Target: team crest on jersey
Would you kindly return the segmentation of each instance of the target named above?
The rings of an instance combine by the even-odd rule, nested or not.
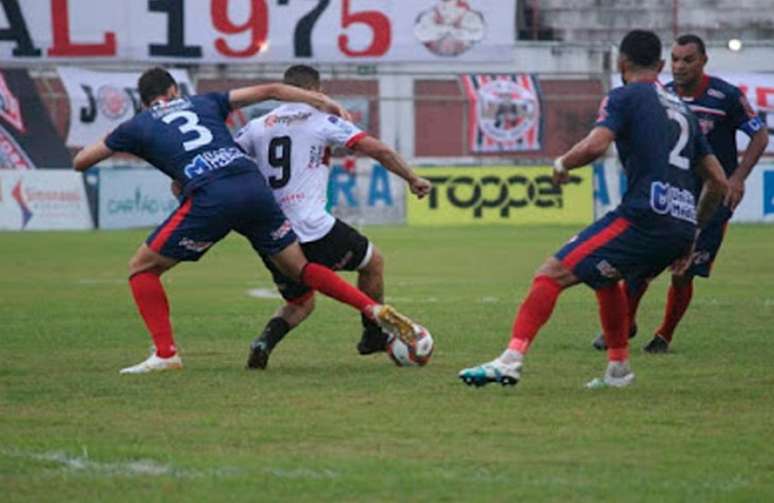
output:
[[[106,117],[112,120],[118,119],[124,116],[127,112],[131,105],[129,97],[125,92],[110,85],[102,85],[97,91],[96,97],[99,110]]]
[[[486,33],[486,23],[482,13],[471,8],[468,2],[461,0],[438,0],[433,8],[421,12],[416,19],[414,29],[415,37],[431,52],[436,55],[446,57],[453,57],[465,52],[483,39]]]
[[[18,131],[22,133],[26,132],[19,102],[8,86],[2,73],[0,71],[0,117],[9,123]]]

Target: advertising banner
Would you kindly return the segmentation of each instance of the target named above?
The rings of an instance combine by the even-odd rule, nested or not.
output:
[[[500,2],[480,0],[324,0],[313,1],[283,0],[22,0],[3,0],[0,4],[0,22],[3,27],[0,39],[0,59],[10,61],[132,61],[136,62],[163,61],[191,64],[212,63],[258,63],[300,61],[323,62],[358,62],[443,61],[452,59],[487,62],[501,57],[514,45],[516,1]]]
[[[332,165],[328,188],[328,203],[331,213],[352,225],[393,224],[405,224],[406,214],[405,200],[406,196],[405,181],[391,174],[382,166],[369,159],[359,159],[354,163],[336,159]]]
[[[480,223],[489,224],[573,224],[584,225],[593,222],[592,172],[587,168],[572,171],[569,184],[557,187],[552,184],[552,167],[491,167],[487,166],[466,168],[443,167],[439,168],[420,168],[416,172],[433,182],[433,187],[429,195],[421,200],[409,197],[407,205],[407,220],[410,225],[447,225]]]
[[[93,224],[81,174],[71,171],[45,170],[26,171],[14,170],[0,170],[0,230],[61,230],[92,229]]]
[[[100,72],[71,67],[59,67],[58,72],[70,100],[70,121],[67,145],[73,147],[83,147],[101,139],[121,123],[131,118],[141,110],[141,102],[137,88],[137,81],[142,72]],[[187,95],[195,92],[188,75],[187,71],[174,69],[169,71],[178,83],[183,94]]]
[[[173,211],[179,206],[178,200],[170,192],[170,178],[155,169],[127,168],[101,168],[99,172],[99,194],[98,198],[99,218],[99,228],[104,229],[118,229],[140,227],[153,227],[161,223]]]
[[[731,222],[774,222],[774,165],[770,164],[757,165],[748,178],[745,185],[745,193],[742,201],[735,211]],[[619,205],[626,188],[626,178],[617,159],[612,158],[594,164],[594,196],[595,218],[599,219]]]
[[[537,80],[534,76],[522,74],[493,75],[488,74],[468,75],[461,78],[469,102],[468,123],[468,139],[469,151],[475,153],[492,153],[538,151],[542,149],[542,110],[540,89]]]
[[[70,168],[71,159],[44,106],[33,82],[25,69],[0,69],[0,169],[26,170],[40,168]]]

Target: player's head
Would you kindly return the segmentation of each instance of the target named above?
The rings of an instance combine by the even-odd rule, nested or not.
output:
[[[686,34],[678,37],[673,43],[671,53],[671,67],[675,83],[679,86],[686,86],[691,87],[699,82],[704,72],[704,67],[708,60],[704,42],[699,36],[691,34]]]
[[[308,90],[317,91],[321,90],[320,76],[319,72],[311,66],[305,65],[293,65],[286,69],[283,78],[283,83]]]
[[[154,67],[144,72],[140,77],[138,81],[138,88],[141,100],[144,106],[149,107],[157,98],[171,98],[177,96],[178,92],[178,87],[176,82],[169,72],[162,68],[158,67]]]
[[[661,53],[662,49],[661,42],[657,35],[653,32],[644,30],[631,30],[623,39],[620,45],[618,66],[626,82],[628,76],[634,73],[641,72],[652,72],[659,73],[663,67],[664,62],[661,58]]]

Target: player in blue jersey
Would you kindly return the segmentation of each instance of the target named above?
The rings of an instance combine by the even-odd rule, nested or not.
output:
[[[603,377],[589,381],[588,387],[626,386],[635,379],[628,360],[628,327],[627,302],[620,279],[652,278],[691,250],[697,227],[706,224],[725,194],[727,182],[720,164],[711,152],[695,118],[679,98],[663,89],[656,81],[662,67],[660,39],[651,31],[634,30],[626,35],[621,44],[618,65],[626,85],[611,91],[602,103],[596,125],[588,135],[555,161],[554,179],[558,183],[568,180],[568,171],[585,165],[604,154],[614,140],[628,178],[628,186],[622,203],[613,211],[572,238],[554,256],[547,259],[536,273],[529,293],[518,310],[508,348],[495,360],[460,372],[459,376],[466,384],[479,386],[492,382],[513,386],[520,378],[523,359],[538,331],[549,319],[559,295],[564,289],[582,282],[595,290],[608,350],[608,365]]]
[[[768,131],[760,119],[751,108],[743,93],[736,87],[718,78],[704,74],[704,68],[708,60],[704,41],[696,35],[684,35],[677,38],[672,47],[671,64],[674,81],[667,84],[666,88],[677,93],[697,117],[702,130],[728,178],[729,190],[723,204],[717,210],[708,224],[699,235],[690,265],[684,273],[672,275],[662,322],[652,338],[643,349],[650,353],[663,353],[667,351],[675,330],[690,304],[693,291],[693,280],[695,276],[708,277],[724,237],[728,222],[744,194],[745,181],[768,145]],[[632,281],[627,283],[627,293],[630,306],[630,336],[637,335],[635,318],[639,301],[649,285],[646,281]],[[739,163],[736,143],[736,130],[740,130],[752,138]],[[594,347],[601,350],[605,348],[604,338],[600,335],[594,342]]]
[[[265,254],[283,274],[312,288],[354,307],[392,333],[409,341],[420,328],[390,307],[381,305],[339,277],[328,268],[306,260],[290,224],[276,203],[272,193],[254,162],[237,146],[225,124],[230,110],[264,100],[301,101],[335,114],[347,116],[345,110],[325,95],[282,84],[268,84],[235,89],[228,92],[182,97],[174,79],[161,67],[144,72],[137,83],[145,110],[119,126],[103,140],[81,150],[74,158],[74,169],[82,171],[118,152],[129,152],[145,160],[166,174],[181,187],[184,198],[180,206],[141,245],[129,263],[130,284],[135,302],[153,340],[155,349],[147,360],[121,371],[129,374],[183,368],[174,342],[167,298],[159,276],[181,261],[197,261],[216,243],[233,230],[247,238],[256,252]]]

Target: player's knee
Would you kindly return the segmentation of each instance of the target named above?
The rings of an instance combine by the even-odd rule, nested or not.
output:
[[[384,258],[380,251],[375,247],[373,247],[372,255],[369,261],[361,270],[361,272],[371,275],[382,275],[384,270]]]

